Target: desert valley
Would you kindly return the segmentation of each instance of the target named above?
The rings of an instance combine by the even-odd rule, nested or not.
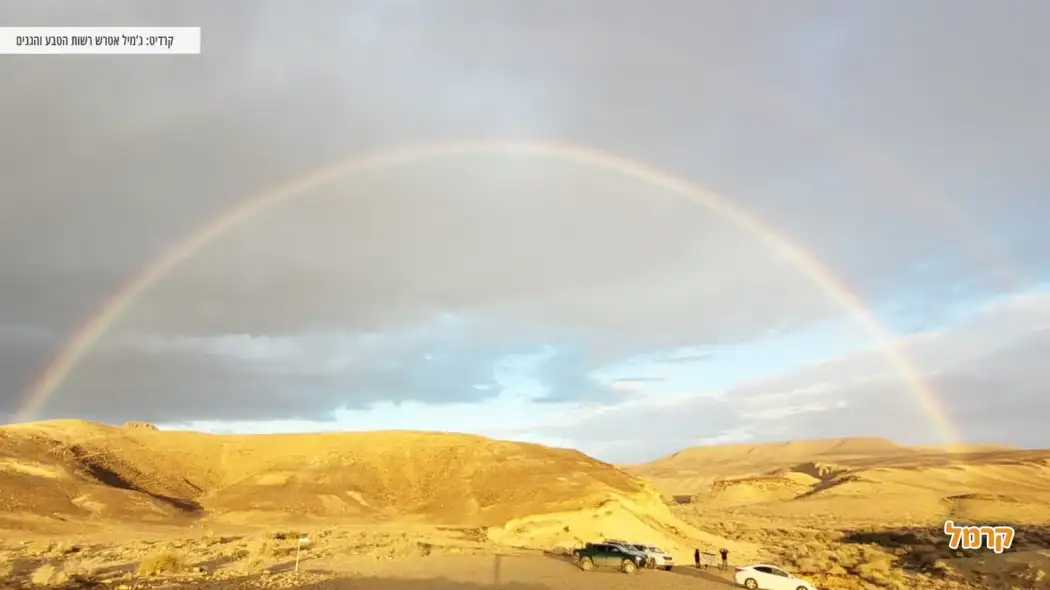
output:
[[[985,446],[963,448],[905,447],[886,440],[864,438],[690,448],[647,464],[613,466],[576,451],[458,434],[390,432],[234,436],[157,430],[143,423],[114,427],[74,419],[0,426],[0,578],[3,588],[348,588],[402,590],[467,590],[496,586],[520,590],[606,588],[692,588],[703,590],[735,587],[731,572],[693,568],[693,551],[729,550],[729,564],[774,563],[824,589],[903,588],[942,589],[1050,588],[1050,452]],[[672,571],[645,570],[629,575],[607,568],[583,572],[570,557],[573,547],[608,538],[656,544],[674,555]],[[942,525],[950,519],[959,524],[1011,525],[1017,533],[1009,550],[951,550]]]

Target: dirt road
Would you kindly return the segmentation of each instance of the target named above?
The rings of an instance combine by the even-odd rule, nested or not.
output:
[[[320,568],[313,563],[305,575],[314,579],[306,583],[296,583],[284,573],[279,580],[266,578],[236,582],[230,580],[198,583],[178,587],[187,590],[211,590],[243,588],[298,588],[304,590],[480,590],[484,588],[499,587],[514,590],[681,590],[686,588],[698,590],[727,590],[736,587],[726,575],[714,570],[698,571],[691,567],[683,567],[671,572],[645,570],[631,576],[610,569],[585,572],[561,558],[544,556],[505,557],[496,556],[434,556],[416,560],[348,564],[354,572],[334,571]],[[322,573],[327,580],[316,580]]]

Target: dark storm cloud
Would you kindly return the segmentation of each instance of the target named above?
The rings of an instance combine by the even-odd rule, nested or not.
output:
[[[1043,4],[956,3],[951,12],[913,3],[876,8],[866,3],[735,3],[712,9],[693,2],[667,2],[658,12],[632,2],[412,2],[212,3],[36,2],[5,5],[5,25],[202,26],[202,56],[9,57],[0,62],[2,135],[0,146],[0,254],[3,412],[16,405],[15,398],[73,331],[152,258],[238,201],[332,161],[406,144],[469,136],[579,142],[639,158],[701,183],[768,220],[827,262],[867,299],[880,300],[907,288],[922,309],[956,297],[960,280],[972,281],[971,297],[999,289],[1010,265],[1023,282],[1045,273],[1050,243],[1038,220],[1046,218],[1048,129]],[[451,401],[495,395],[500,387],[481,389],[501,356],[528,353],[543,342],[565,343],[563,353],[543,369],[553,399],[603,396],[586,375],[599,365],[657,348],[738,343],[841,313],[816,286],[755,236],[651,186],[568,164],[504,158],[423,164],[335,183],[268,213],[205,249],[150,290],[122,317],[110,338],[199,339],[200,349],[163,354],[103,343],[71,376],[47,411],[99,417],[134,415],[164,419],[320,415],[342,400],[405,399]],[[291,339],[330,332],[391,334],[407,343],[366,353],[339,375],[301,365],[279,377],[243,359],[214,354],[211,343],[236,334]],[[446,312],[480,317],[471,332],[445,335],[426,344],[445,364],[422,360],[415,329]],[[980,228],[976,238],[919,201],[939,195]],[[884,154],[912,174],[891,174],[864,154]],[[916,260],[938,260],[937,272],[914,272]],[[1003,264],[988,254],[988,241],[1001,245]]]

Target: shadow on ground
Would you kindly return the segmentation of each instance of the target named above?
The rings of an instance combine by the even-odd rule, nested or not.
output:
[[[717,567],[699,568],[691,566],[680,566],[673,569],[669,572],[654,572],[666,575],[671,574],[703,580],[712,584],[718,584],[730,587],[738,587],[731,579],[732,568],[726,572],[718,570]]]
[[[683,576],[704,581],[711,585],[723,585],[729,587],[736,587],[735,583],[731,581],[729,572],[721,572],[714,566],[699,569],[691,566],[677,566],[670,571],[656,570],[643,570],[634,575],[641,576]],[[572,555],[562,551],[544,551],[543,556],[564,563],[567,568],[580,569]],[[604,573],[622,576],[626,575],[612,567],[598,567],[588,575],[599,575]]]
[[[543,550],[542,555],[552,560],[562,563],[567,570],[581,571],[578,564],[571,554],[558,551],[551,551]],[[593,569],[585,574],[589,576],[602,576],[607,575],[624,576],[628,576],[616,567],[608,566],[597,566]],[[497,558],[494,562],[494,582],[499,581],[499,566],[500,562]],[[633,575],[640,575],[647,570],[642,570]]]
[[[1009,523],[958,523],[997,526],[1007,524],[1015,529],[1013,545],[1002,554],[996,554],[992,549],[954,550],[949,547],[949,538],[940,527],[919,527],[849,532],[843,539],[844,543],[877,545],[898,556],[898,566],[909,572],[920,572],[943,578],[958,577],[977,582],[989,590],[1008,589],[1020,587],[1032,589],[1050,589],[1050,555],[1046,554],[1050,546],[1050,526]]]
[[[447,578],[421,579],[400,579],[365,577],[348,577],[317,582],[282,586],[299,590],[465,590],[485,590],[493,588],[493,584],[481,584],[451,580]],[[229,580],[200,583],[166,587],[172,590],[228,590],[265,588],[274,588],[274,585],[261,585],[259,580],[246,579],[234,581]],[[539,584],[507,583],[497,586],[506,590],[550,590],[546,587]]]

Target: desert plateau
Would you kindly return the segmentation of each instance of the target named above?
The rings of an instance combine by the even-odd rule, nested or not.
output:
[[[728,549],[730,566],[761,561],[778,565],[824,589],[908,588],[941,589],[1050,588],[1050,452],[979,446],[963,448],[905,447],[886,440],[861,438],[690,448],[647,464],[614,466],[575,451],[460,434],[399,431],[286,435],[223,435],[157,430],[141,423],[115,427],[75,419],[0,426],[0,568],[5,588],[359,588],[425,590],[500,587],[528,590],[567,588],[732,588],[731,571],[693,567],[693,552]],[[570,557],[573,548],[607,538],[658,545],[673,554],[676,565],[671,571],[643,569],[630,576],[608,567],[585,573]],[[946,521],[1014,526],[1016,536],[1008,550],[951,550],[942,526]]]

